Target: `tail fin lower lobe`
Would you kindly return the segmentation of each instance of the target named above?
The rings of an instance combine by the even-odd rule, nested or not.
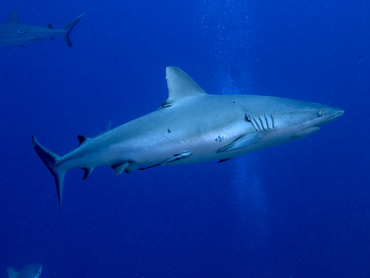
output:
[[[72,47],[72,44],[69,36],[70,34],[70,33],[75,26],[84,15],[85,14],[81,14],[81,15],[77,17],[71,21],[69,22],[64,26],[63,26],[62,30],[64,30],[64,32],[63,37],[67,44],[71,47]]]
[[[32,136],[32,143],[33,147],[38,155],[49,170],[53,176],[55,180],[58,198],[59,205],[59,209],[61,209],[62,204],[63,182],[64,182],[65,170],[61,170],[58,166],[58,161],[61,157],[44,147],[37,141],[36,137]]]

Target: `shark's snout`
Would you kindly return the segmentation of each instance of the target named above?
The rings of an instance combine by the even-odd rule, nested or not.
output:
[[[326,113],[328,117],[328,120],[331,121],[335,120],[339,118],[344,114],[344,110],[337,108],[329,108],[331,109],[327,109]]]
[[[342,116],[345,112],[344,110],[338,109],[334,114],[335,119],[337,119]]]
[[[326,124],[335,120],[341,117],[344,113],[344,112],[342,109],[334,107],[328,106],[322,106],[324,107],[320,107],[316,113],[318,112],[318,114],[315,121],[317,126],[320,126]]]

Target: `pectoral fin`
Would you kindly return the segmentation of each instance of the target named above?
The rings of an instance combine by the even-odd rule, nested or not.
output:
[[[235,140],[231,143],[221,148],[216,151],[217,153],[226,152],[232,151],[244,148],[252,144],[262,137],[260,136],[262,135],[255,133],[251,133],[253,134],[248,134],[240,137]]]

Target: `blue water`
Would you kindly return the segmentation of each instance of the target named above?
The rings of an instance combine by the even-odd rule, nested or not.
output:
[[[1,133],[0,180],[0,277],[6,277],[6,268],[12,266],[18,269],[32,262],[43,263],[42,277],[194,277],[271,278],[370,277],[370,174],[369,153],[370,51],[370,1],[316,1],[274,1],[198,0],[176,1],[75,1],[3,1],[0,18],[4,23],[12,9],[17,8],[21,23],[60,26],[83,12],[87,13],[71,33],[72,49],[58,36],[55,41],[33,42],[23,47],[12,46],[0,48]],[[217,94],[258,94],[293,98],[336,106],[347,111],[342,118],[323,127],[321,131],[307,138],[247,155],[219,164],[212,162],[182,166],[160,167],[116,177],[109,167],[98,167],[86,181],[81,181],[83,171],[75,169],[68,172],[65,182],[62,211],[58,210],[54,179],[31,148],[31,135],[36,135],[42,144],[59,154],[64,154],[79,145],[75,135],[95,136],[105,131],[109,123],[114,127],[157,109],[167,98],[165,67],[170,65],[179,66],[195,79],[207,92]]]

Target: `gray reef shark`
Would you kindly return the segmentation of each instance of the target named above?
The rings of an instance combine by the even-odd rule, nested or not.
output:
[[[80,168],[84,170],[83,180],[87,178],[96,166],[107,165],[113,168],[117,177],[123,172],[129,173],[138,168],[140,170],[162,165],[175,165],[201,162],[215,160],[222,162],[237,156],[272,146],[285,143],[308,136],[318,131],[322,125],[337,119],[345,112],[337,108],[309,102],[283,98],[253,95],[215,95],[207,94],[193,79],[180,69],[175,67],[166,67],[166,76],[169,94],[168,99],[155,111],[117,127],[93,138],[78,135],[79,147],[64,155],[60,156],[43,147],[33,135],[32,143],[38,155],[52,174],[55,180],[60,208],[62,203],[63,182],[66,171],[72,168]]]
[[[23,268],[18,272],[13,268],[9,267],[7,270],[7,271],[9,278],[36,278],[40,277],[42,269],[42,265],[40,264],[32,264],[28,265]]]
[[[60,29],[54,29],[51,24],[47,25],[46,27],[21,24],[18,19],[18,16],[16,10],[13,10],[8,19],[5,23],[0,25],[0,45],[14,45],[23,46],[23,44],[29,41],[42,41],[43,38],[49,38],[53,40],[56,35],[61,35],[69,46],[72,47],[72,44],[69,35],[72,30],[82,17],[84,14],[77,17],[68,23]]]

